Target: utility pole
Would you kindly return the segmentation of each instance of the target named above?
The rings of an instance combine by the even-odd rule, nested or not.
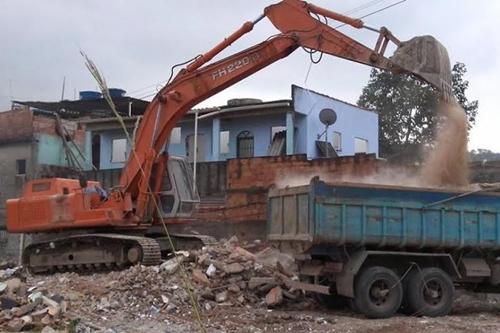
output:
[[[193,192],[197,191],[196,190],[197,167],[197,160],[198,140],[198,110],[195,111],[194,133],[194,144],[193,151],[194,149],[193,158]]]
[[[61,97],[61,101],[64,100],[65,88],[65,76],[63,77],[62,90]]]

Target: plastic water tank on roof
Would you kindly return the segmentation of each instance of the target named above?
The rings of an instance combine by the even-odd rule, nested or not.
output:
[[[262,103],[263,101],[259,99],[253,98],[236,98],[234,99],[229,99],[227,103],[228,106],[232,107],[248,105],[257,104]]]
[[[102,94],[100,92],[96,91],[81,91],[79,92],[80,100],[96,100],[102,98]]]
[[[108,89],[110,97],[112,98],[116,98],[123,97],[125,95],[126,91],[122,89],[116,88],[110,88]]]

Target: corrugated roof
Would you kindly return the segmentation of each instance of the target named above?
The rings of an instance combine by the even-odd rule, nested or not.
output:
[[[101,98],[102,99],[88,100],[75,100],[73,101],[65,100],[58,102],[26,101],[13,101],[14,103],[28,106],[33,108],[56,112],[62,117],[67,118],[79,118],[87,116],[97,118],[108,117],[112,116],[112,112],[107,103],[106,100]],[[115,97],[113,100],[118,112],[123,115],[128,115],[129,103],[132,102],[132,115],[143,115],[149,102],[144,100],[134,98],[124,96],[126,97]]]

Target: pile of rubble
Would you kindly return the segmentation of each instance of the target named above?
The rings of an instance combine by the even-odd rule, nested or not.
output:
[[[298,300],[304,300],[303,293],[299,290],[294,290],[291,286],[296,278],[296,268],[293,257],[282,253],[269,246],[253,254],[250,250],[259,248],[260,242],[239,246],[235,237],[228,241],[219,243],[190,252],[180,251],[176,255],[158,266],[135,266],[123,271],[112,272],[107,275],[107,282],[104,286],[106,291],[100,291],[96,294],[107,293],[92,300],[96,310],[103,312],[113,312],[126,306],[132,309],[131,314],[142,318],[154,315],[162,311],[172,313],[188,311],[193,305],[193,301],[205,312],[210,312],[217,307],[232,306],[251,306],[274,307],[288,304],[291,299],[295,305]]]
[[[125,320],[133,320],[175,318],[192,318],[195,310],[207,319],[225,309],[240,307],[266,309],[280,307],[295,309],[309,308],[314,302],[305,297],[304,293],[296,287],[297,275],[296,266],[293,257],[266,246],[258,241],[250,243],[239,243],[236,236],[227,241],[222,241],[198,250],[188,251],[180,251],[158,266],[145,266],[137,265],[121,271],[96,272],[90,275],[80,275],[76,273],[59,273],[48,276],[9,277],[4,283],[7,287],[2,291],[2,310],[0,318],[0,330],[4,328],[11,331],[17,331],[48,326],[56,328],[67,327],[75,318],[92,323],[101,322],[119,317]]]
[[[1,264],[0,277],[0,329],[4,329],[13,332],[36,329],[40,330],[44,333],[57,332],[53,327],[59,327],[66,324],[63,319],[63,315],[66,313],[68,304],[63,298],[57,295],[49,294],[47,290],[38,286],[34,286],[28,287],[25,276],[22,273],[21,267],[14,267],[9,263]]]

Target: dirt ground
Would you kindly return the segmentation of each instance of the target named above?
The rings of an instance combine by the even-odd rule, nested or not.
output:
[[[397,333],[418,332],[449,333],[453,332],[482,333],[500,332],[500,304],[494,299],[485,295],[478,296],[464,293],[456,300],[454,309],[451,315],[438,318],[414,317],[399,315],[388,319],[378,320],[368,319],[347,309],[329,310],[311,301],[302,301],[296,304],[288,303],[284,309],[267,309],[265,304],[238,306],[231,304],[219,304],[212,309],[201,308],[203,328],[208,332],[294,332]],[[102,273],[85,276],[72,273],[66,273],[50,276],[42,276],[32,277],[27,280],[27,285],[37,285],[46,289],[48,293],[63,295],[70,303],[68,316],[77,320],[76,332],[163,332],[167,333],[188,332],[203,332],[193,316],[192,308],[186,305],[172,311],[166,307],[154,308],[136,304],[127,296],[124,303],[120,293],[109,291],[110,273]],[[102,297],[108,297],[109,304],[102,306]],[[300,310],[295,308],[307,308]]]

